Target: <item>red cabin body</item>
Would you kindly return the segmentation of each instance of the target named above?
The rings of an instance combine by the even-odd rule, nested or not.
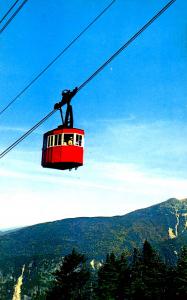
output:
[[[59,127],[48,132],[44,134],[43,140],[42,159],[42,163],[41,163],[44,168],[51,168],[63,170],[68,169],[76,168],[83,165],[84,141],[84,130],[73,128],[64,128],[60,125]]]

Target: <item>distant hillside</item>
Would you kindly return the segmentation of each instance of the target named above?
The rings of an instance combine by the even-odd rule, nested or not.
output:
[[[187,199],[182,200],[170,199],[164,202],[145,209],[141,209],[122,216],[108,217],[76,218],[68,219],[31,226],[8,233],[0,237],[0,253],[1,257],[23,256],[44,255],[58,255],[62,256],[70,252],[74,246],[81,252],[86,253],[88,257],[100,259],[105,257],[106,252],[112,251],[116,253],[120,252],[125,248],[130,249],[141,246],[144,240],[146,239],[156,246],[162,248],[162,243],[171,243],[178,248],[178,242],[183,241],[187,242],[186,238],[187,218]]]
[[[105,258],[106,253],[112,252],[119,254],[126,248],[130,253],[134,247],[141,247],[146,238],[152,245],[158,249],[163,257],[170,262],[174,262],[178,251],[181,245],[187,244],[187,199],[180,200],[176,199],[170,199],[166,201],[148,208],[138,210],[127,214],[123,216],[82,218],[73,218],[26,227],[15,231],[0,235],[0,270],[2,274],[0,281],[4,276],[8,276],[7,282],[10,291],[12,284],[12,278],[17,278],[23,264],[26,264],[26,269],[30,277],[36,276],[36,272],[45,272],[54,267],[56,262],[63,256],[69,253],[75,248],[82,253],[85,253],[88,258],[100,260]],[[30,279],[30,283],[35,284]]]

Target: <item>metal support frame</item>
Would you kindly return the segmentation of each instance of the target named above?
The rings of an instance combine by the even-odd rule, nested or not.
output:
[[[71,91],[69,90],[63,90],[62,93],[62,100],[54,105],[54,109],[59,109],[60,111],[62,122],[62,126],[65,128],[73,128],[73,109],[71,103],[70,105],[71,100],[76,93],[77,93],[78,89],[77,86],[75,89]],[[63,105],[67,105],[65,117],[65,120],[63,119],[62,108]]]

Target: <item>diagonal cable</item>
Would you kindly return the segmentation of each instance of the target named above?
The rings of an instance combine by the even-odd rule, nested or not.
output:
[[[0,25],[8,15],[19,1],[20,0],[16,0],[13,4],[8,10],[5,14],[0,21]]]
[[[140,35],[158,18],[177,0],[173,0],[168,3],[152,18],[136,33],[117,51],[102,65],[84,82],[78,87],[78,91],[79,91],[86,85],[106,67],[111,61],[115,58],[126,48]]]
[[[3,32],[10,23],[15,17],[22,8],[26,3],[28,0],[24,0],[23,2],[17,9],[13,14],[8,20],[5,24],[0,30],[0,34]]]
[[[40,73],[31,80],[29,84],[28,84],[12,99],[0,112],[0,116],[19,98],[45,73],[65,52],[84,34],[104,13],[113,5],[116,0],[114,0],[98,14],[78,35],[78,36],[73,39],[57,56],[43,69]]]
[[[172,0],[165,6],[152,18],[134,35],[120,48],[102,65],[84,82],[77,88],[77,92],[78,92],[83,88],[102,70],[117,56],[128,46],[146,29],[158,18],[177,0]],[[38,127],[43,123],[57,111],[59,109],[55,109],[52,111],[47,115],[40,121],[11,145],[0,154],[0,158],[2,158],[4,156],[15,147],[24,139]],[[64,105],[68,102],[62,102],[62,105]]]
[[[7,148],[0,154],[0,158],[2,158],[4,156],[15,147],[29,135],[37,128],[49,118],[57,111],[55,109],[52,111],[37,123],[30,129],[17,140]]]

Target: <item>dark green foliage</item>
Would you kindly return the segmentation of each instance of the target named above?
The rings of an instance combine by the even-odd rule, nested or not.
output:
[[[160,259],[158,255],[158,254],[147,241],[145,241],[143,246],[142,257],[142,274],[144,286],[144,299],[161,299],[161,295],[164,293],[165,281],[166,268],[164,264]]]
[[[54,273],[55,279],[54,287],[52,289],[48,294],[46,299],[50,300],[68,300],[66,299],[73,300],[77,300],[86,299],[87,290],[86,289],[86,285],[88,281],[90,276],[90,272],[86,266],[86,260],[84,256],[73,249],[72,253],[64,257],[63,263],[61,265],[58,270]]]
[[[142,270],[143,265],[142,260],[142,256],[140,252],[137,248],[134,248],[134,249],[131,266],[131,280],[130,299],[143,299],[144,293],[144,289],[143,272],[143,268]]]
[[[105,299],[109,300],[116,299],[121,300],[126,299],[129,293],[130,283],[130,272],[126,255],[125,253],[122,253],[121,257],[117,259],[113,253],[112,254],[106,256],[106,261],[100,269],[98,273],[98,285],[96,291],[97,299]]]
[[[149,243],[145,241],[143,246],[142,253],[139,253],[137,249],[134,249],[133,259],[132,263],[131,272],[131,298],[134,299],[161,299],[160,295],[164,293],[165,281],[165,265],[161,261],[158,256],[158,255]]]
[[[129,258],[125,252],[120,257],[116,257],[114,253],[107,254],[106,259],[100,268],[92,277],[88,277],[86,272],[77,272],[75,277],[71,276],[73,270],[80,261],[84,263],[83,256],[73,251],[71,255],[64,258],[64,267],[62,267],[56,273],[55,289],[53,289],[47,299],[53,299],[57,300],[64,299],[73,300],[71,299],[94,300],[137,300],[141,299],[150,300],[182,300],[187,299],[187,248],[183,247],[179,256],[177,265],[171,267],[162,262],[157,252],[152,247],[148,241],[146,240],[141,251],[139,249],[135,248],[131,258]],[[67,281],[67,274],[71,275]]]
[[[168,266],[167,264],[166,268],[165,285],[165,290],[164,292],[165,298],[162,299],[167,300],[176,299],[175,294],[176,296],[176,290],[174,282],[175,282],[176,272],[175,267],[171,266]]]
[[[165,287],[165,294],[174,296],[173,292],[176,282],[173,282],[173,274],[170,274],[176,271],[174,267],[177,261],[179,251],[182,245],[187,244],[186,216],[187,210],[187,199],[180,201],[176,199],[169,199],[169,200],[145,209],[138,210],[123,216],[111,217],[77,218],[69,219],[41,224],[20,229],[0,235],[0,297],[5,300],[4,294],[8,293],[12,294],[14,285],[20,275],[20,271],[23,265],[26,265],[22,289],[23,295],[27,295],[33,299],[36,293],[39,300],[50,286],[53,279],[52,275],[47,276],[58,264],[60,260],[75,248],[81,253],[85,253],[89,260],[102,261],[107,253],[114,253],[116,261],[116,269],[118,273],[120,267],[118,264],[120,254],[126,249],[132,255],[134,247],[139,249],[146,238],[157,251],[158,251],[166,263],[174,266],[162,271],[163,264],[159,264],[160,274],[165,273],[163,281],[161,279],[159,275],[153,285],[155,294],[157,294],[157,281],[167,282],[167,287]],[[137,267],[132,268],[131,279],[135,278],[131,283],[131,289],[138,298],[147,285],[149,288],[149,276],[154,277],[156,271],[153,265],[151,273],[148,267],[142,268],[143,261],[142,250],[137,252]],[[127,282],[125,286],[121,283],[119,283],[123,292],[126,296],[129,293],[128,280],[118,277],[119,282]],[[178,235],[174,238],[169,237],[168,232],[169,227],[173,233]],[[95,290],[96,280],[92,269],[93,276],[92,289]],[[143,280],[144,273],[146,275],[147,279]],[[146,257],[144,257],[144,262],[146,262]],[[177,282],[179,286],[180,278]]]
[[[187,247],[183,247],[179,255],[177,266],[175,274],[175,282],[174,280],[176,291],[176,299],[181,299],[179,300],[187,299]]]
[[[155,300],[187,299],[187,250],[185,247],[182,251],[179,258],[177,267],[168,266],[160,259],[158,254],[152,247],[148,241],[145,241],[143,245],[142,252],[135,248],[131,260],[128,261],[126,255],[122,254],[120,258],[116,258],[113,253],[111,255],[107,255],[106,262],[103,264],[98,273],[98,285],[96,291],[96,299],[119,300],[136,300],[140,299]]]
[[[122,253],[121,257],[120,258],[117,262],[117,275],[118,273],[117,279],[118,277],[117,284],[117,288],[116,299],[121,300],[126,299],[130,293],[130,269],[129,267],[126,253]]]
[[[112,252],[112,254],[106,256],[106,262],[103,264],[98,272],[98,280],[97,295],[98,299],[109,299],[107,300],[113,299],[115,298],[117,291],[117,283],[118,277],[117,268],[117,264],[116,259],[114,254]]]

